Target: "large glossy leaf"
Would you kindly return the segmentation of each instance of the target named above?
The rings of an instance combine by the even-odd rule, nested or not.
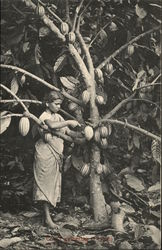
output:
[[[125,175],[126,181],[128,186],[132,188],[138,192],[144,190],[145,188],[143,185],[141,180],[134,176],[129,174],[127,174]]]
[[[57,59],[53,68],[54,70],[54,72],[58,72],[61,71],[65,64],[66,64],[67,60],[67,54],[66,56],[65,54],[61,56]]]
[[[0,113],[0,134],[1,134],[6,131],[6,130],[10,124],[11,120],[11,117],[3,118],[3,117],[7,112],[8,111],[4,111]]]
[[[70,81],[69,81],[67,77],[60,77],[60,80],[63,86],[70,90],[74,90],[75,86],[75,84]]]
[[[11,90],[15,95],[17,93],[19,89],[19,85],[16,77],[14,76],[11,82]]]

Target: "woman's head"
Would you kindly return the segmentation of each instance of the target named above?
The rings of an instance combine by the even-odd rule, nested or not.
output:
[[[52,112],[57,113],[60,109],[61,103],[62,105],[63,98],[62,94],[60,92],[52,91],[50,92],[46,95],[45,100],[47,106]]]

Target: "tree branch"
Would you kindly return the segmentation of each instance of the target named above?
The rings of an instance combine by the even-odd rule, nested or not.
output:
[[[135,42],[145,36],[155,31],[160,29],[160,26],[159,26],[157,27],[156,27],[141,34],[131,40],[127,43],[122,46],[118,49],[112,54],[101,63],[97,68],[101,68],[100,69],[104,67],[107,63],[109,63],[111,59],[113,59],[115,57],[125,49],[131,44]]]
[[[76,24],[77,18],[78,18],[78,14],[83,4],[84,0],[81,0],[81,1],[78,7],[76,8],[75,13],[73,24],[72,28],[72,32],[74,32]]]
[[[23,69],[16,66],[10,65],[0,64],[0,67],[3,68],[10,69],[16,71],[18,71],[24,74],[41,83],[45,86],[52,90],[54,90],[58,92],[62,93],[63,96],[80,105],[81,106],[82,106],[82,102],[76,98],[72,96],[63,90],[62,91],[46,81],[31,73]]]
[[[133,93],[132,95],[127,98],[123,100],[118,104],[107,114],[102,118],[104,119],[108,119],[112,117],[114,115],[115,115],[116,112],[121,108],[129,101],[134,97],[136,93]]]
[[[2,88],[7,92],[13,96],[17,101],[18,102],[20,103],[24,110],[24,111],[29,112],[27,108],[21,100],[8,88],[2,84],[0,84],[1,89]]]
[[[34,104],[42,104],[43,102],[35,100],[25,99],[21,99],[22,102],[26,102]],[[59,111],[71,119],[72,119],[76,120],[77,119],[66,111],[62,109],[59,110]],[[3,100],[0,100],[0,103],[10,103],[19,102],[16,100],[7,99]]]
[[[66,41],[65,37],[60,31],[57,27],[47,16],[48,15],[42,15],[44,16],[39,15],[40,19],[44,22],[44,24],[48,26],[51,31],[55,33],[58,38],[64,42]],[[35,11],[37,6],[30,0],[20,0],[25,3],[27,7],[28,7]]]
[[[75,61],[78,67],[80,72],[87,87],[88,89],[91,86],[92,82],[91,76],[88,71],[82,59],[79,54],[75,48],[72,44],[70,44],[68,45],[69,51],[71,55]]]
[[[125,128],[128,128],[136,131],[137,132],[141,133],[147,136],[160,142],[161,142],[161,137],[158,136],[144,129],[128,123],[127,121],[125,122],[113,119],[101,119],[98,124],[105,122],[109,122],[108,123],[121,125]]]
[[[56,19],[61,23],[64,21],[56,14],[48,7],[45,5],[47,4],[45,4],[40,0],[37,1],[40,3],[46,10],[47,8],[47,10],[51,15],[55,17],[55,19]]]

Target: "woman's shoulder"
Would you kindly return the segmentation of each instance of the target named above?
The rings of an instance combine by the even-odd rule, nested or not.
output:
[[[45,121],[47,119],[51,119],[51,113],[49,111],[45,111],[40,115],[39,119],[42,121]]]
[[[64,121],[64,119],[60,114],[56,113],[54,114],[56,115],[54,115],[58,122],[59,121]]]

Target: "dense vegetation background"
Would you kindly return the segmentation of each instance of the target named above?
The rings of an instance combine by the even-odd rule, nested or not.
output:
[[[108,247],[115,249],[158,249],[160,245],[160,110],[160,81],[161,77],[160,66],[160,20],[161,8],[160,1],[128,0],[95,0],[91,1],[65,0],[32,1],[28,0],[19,0],[15,1],[1,0],[1,90],[0,94],[1,110],[1,129],[0,146],[1,150],[0,177],[0,209],[3,216],[1,220],[2,229],[6,228],[8,242],[7,246],[14,242],[12,238],[17,237],[27,245],[30,239],[35,247],[54,247],[62,249],[66,245],[78,248],[101,248]],[[34,119],[30,119],[30,129],[26,136],[22,136],[19,123],[25,110],[18,100],[22,100],[29,112],[38,118],[44,109],[44,96],[52,86],[61,90],[65,97],[60,114],[66,119],[78,119],[82,125],[81,130],[76,131],[83,140],[83,144],[79,143],[74,138],[65,140],[62,201],[56,210],[56,219],[64,227],[56,234],[43,227],[37,230],[41,223],[38,219],[41,209],[38,205],[34,205],[32,201],[32,194],[33,172],[32,166],[34,151],[34,144],[38,138],[36,132]],[[95,142],[100,153],[100,167],[94,175],[101,181],[102,192],[109,216],[109,225],[102,220],[97,221],[96,216],[101,211],[91,200],[91,190],[93,190],[89,166],[83,170],[83,164],[89,164],[93,155],[92,150]],[[78,62],[84,62],[88,70],[89,63],[83,44],[88,48],[94,68],[90,74],[95,82],[96,106],[99,114],[97,122],[93,122],[91,103],[83,98],[83,92],[87,90],[87,76],[80,67]],[[107,137],[96,139],[96,131],[105,125],[109,132]],[[68,24],[69,30],[76,33],[76,39],[63,32],[62,23]],[[92,138],[88,139],[84,130],[86,126],[92,126],[94,134]],[[81,44],[77,31],[78,25],[84,42]],[[25,245],[21,242],[15,245],[15,249],[22,249]],[[69,43],[74,45],[76,52],[72,53]],[[41,241],[44,234],[48,234],[49,239]],[[28,224],[23,224],[24,218],[28,218]],[[50,84],[50,86],[45,85],[39,78]],[[3,239],[5,234],[0,231]],[[53,24],[60,30],[55,30]],[[26,71],[32,73],[31,77]]]

